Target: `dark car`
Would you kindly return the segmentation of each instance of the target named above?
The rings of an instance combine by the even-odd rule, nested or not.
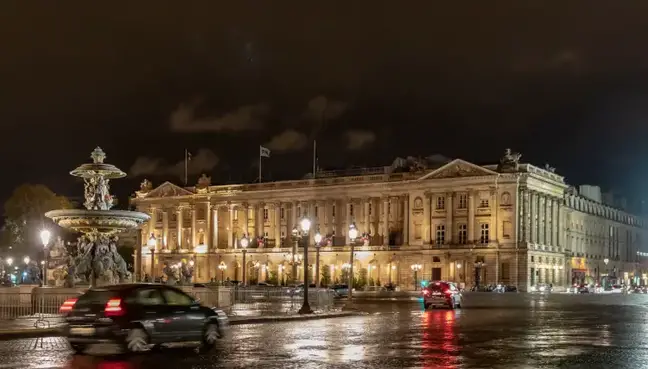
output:
[[[218,338],[224,337],[228,324],[228,319],[224,312],[202,306],[194,299],[180,290],[169,286],[152,284],[124,284],[91,289],[76,299],[69,299],[61,306],[60,311],[65,317],[67,324],[65,334],[72,348],[77,352],[83,351],[89,344],[104,343],[120,343],[127,352],[139,352],[148,350],[151,346],[175,342],[200,341],[206,347],[213,346]]]
[[[431,283],[426,287],[422,289],[423,300],[425,309],[437,306],[446,306],[451,309],[460,308],[463,301],[463,297],[461,292],[457,286],[453,282],[440,281],[436,281]]]

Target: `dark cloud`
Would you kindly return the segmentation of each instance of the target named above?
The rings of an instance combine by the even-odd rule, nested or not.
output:
[[[185,162],[184,160],[173,163],[168,163],[164,160],[160,158],[138,157],[132,165],[130,169],[129,174],[136,177],[147,176],[165,176],[170,175],[179,178],[184,178]],[[204,172],[211,172],[218,164],[220,159],[212,150],[203,148],[192,154],[191,159],[187,164],[187,173],[190,175],[200,174]]]

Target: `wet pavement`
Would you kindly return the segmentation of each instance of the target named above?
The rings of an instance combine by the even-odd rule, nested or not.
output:
[[[467,294],[463,309],[423,311],[419,302],[404,300],[357,301],[355,306],[370,315],[308,321],[244,325],[231,327],[231,340],[221,342],[209,353],[198,353],[190,348],[170,348],[140,356],[110,356],[72,355],[63,338],[22,339],[0,342],[0,368],[283,368],[587,368],[648,368],[648,345],[645,338],[648,333],[648,295],[585,295]]]

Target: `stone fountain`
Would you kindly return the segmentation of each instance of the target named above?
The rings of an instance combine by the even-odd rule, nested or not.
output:
[[[68,262],[68,279],[72,285],[77,277],[85,277],[90,283],[90,287],[128,282],[132,279],[125,262],[117,251],[118,233],[131,229],[137,228],[150,218],[147,214],[139,212],[120,210],[112,210],[114,199],[110,192],[109,180],[122,178],[127,175],[113,165],[105,163],[106,154],[98,147],[91,153],[92,163],[83,164],[69,173],[74,176],[83,178],[85,183],[84,202],[85,209],[65,209],[49,211],[45,215],[60,226],[82,233],[78,240],[78,256]]]

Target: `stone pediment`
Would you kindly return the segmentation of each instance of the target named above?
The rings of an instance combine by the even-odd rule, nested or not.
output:
[[[169,197],[184,196],[193,195],[194,193],[178,186],[172,183],[167,181],[158,187],[149,192],[146,196],[148,198],[158,198]]]
[[[418,180],[433,179],[453,178],[464,177],[472,177],[496,175],[497,172],[482,167],[460,159],[455,159],[449,163],[423,176]]]

